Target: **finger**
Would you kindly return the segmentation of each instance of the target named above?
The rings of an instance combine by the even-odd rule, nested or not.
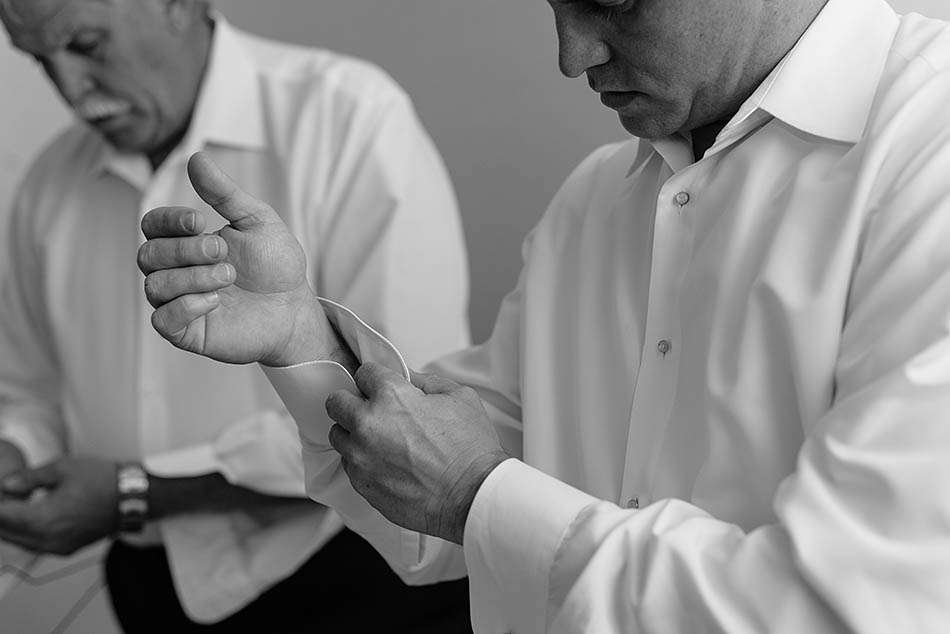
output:
[[[33,532],[35,513],[34,505],[25,501],[8,499],[0,502],[0,534],[5,539],[16,537],[23,539],[29,538]]]
[[[449,379],[433,374],[426,374],[413,371],[410,371],[411,383],[426,394],[444,394],[453,392],[461,388],[461,385]]]
[[[355,432],[361,427],[360,418],[366,411],[367,403],[364,399],[346,390],[338,390],[331,393],[327,398],[325,404],[326,410],[329,417],[348,432]]]
[[[242,230],[258,225],[281,220],[270,206],[245,192],[206,154],[199,152],[192,156],[188,163],[188,172],[192,185],[199,196],[237,229]]]
[[[61,473],[55,463],[32,469],[25,469],[4,478],[0,483],[3,493],[19,497],[25,497],[38,488],[55,488],[62,480]]]
[[[220,298],[217,292],[181,296],[160,307],[153,312],[151,320],[154,329],[163,337],[176,345],[180,343],[188,327],[196,320],[210,312],[220,305]]]
[[[198,294],[220,290],[234,283],[236,276],[236,271],[233,266],[227,263],[221,263],[215,265],[199,266],[184,268],[160,270],[146,276],[144,284],[146,297],[152,306],[156,308],[182,295]]]
[[[335,424],[330,429],[328,436],[331,447],[341,455],[345,460],[352,456],[355,445],[349,432],[340,424]]]
[[[386,367],[376,363],[369,362],[360,366],[354,375],[354,380],[359,390],[371,401],[385,392],[393,391],[398,388],[407,384],[405,378],[400,374]]]
[[[138,253],[138,265],[141,271],[147,275],[157,270],[212,264],[222,261],[228,256],[228,246],[226,240],[216,235],[208,234],[198,236],[171,238],[156,238],[147,241],[140,246]]]
[[[160,207],[147,212],[141,222],[142,231],[147,239],[162,237],[173,237],[197,235],[203,232],[206,224],[202,215],[193,209],[185,207]]]

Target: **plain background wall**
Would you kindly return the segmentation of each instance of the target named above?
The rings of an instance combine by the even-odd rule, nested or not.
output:
[[[360,2],[293,0],[266,3],[254,0],[217,0],[216,5],[234,24],[269,37],[328,48],[374,60],[391,73],[410,93],[422,118],[446,160],[460,200],[470,253],[472,285],[471,314],[475,340],[487,337],[501,298],[514,284],[520,265],[520,244],[572,167],[597,146],[626,136],[613,113],[603,108],[583,78],[568,81],[558,74],[552,15],[544,0],[364,0]],[[3,46],[0,52],[0,76],[5,87],[0,113],[0,149],[0,210],[4,210],[27,162],[69,117],[33,62]],[[948,0],[893,0],[900,11],[916,10],[936,16],[950,17]]]
[[[341,0],[335,1],[293,0],[219,0],[215,3],[234,24],[267,36],[332,49],[370,59],[387,69],[412,95],[423,120],[443,154],[457,188],[466,228],[472,267],[472,319],[476,340],[487,336],[501,297],[514,285],[520,265],[519,245],[571,168],[599,144],[626,137],[613,114],[602,107],[583,79],[567,80],[558,75],[552,15],[544,0]],[[5,211],[14,187],[30,158],[69,118],[33,62],[0,44],[0,76],[3,98],[0,102],[0,215]],[[95,570],[89,570],[57,584],[35,589],[22,585],[0,604],[0,632],[50,632],[95,579]],[[101,593],[68,632],[113,632]],[[950,19],[949,0],[893,0],[899,11],[915,10]],[[66,563],[53,559],[44,566],[48,571]]]

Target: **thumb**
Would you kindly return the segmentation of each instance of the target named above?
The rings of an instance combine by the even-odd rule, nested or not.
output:
[[[281,222],[280,218],[270,206],[245,192],[205,153],[199,152],[191,157],[188,163],[188,174],[193,187],[202,200],[212,207],[234,227],[239,230],[246,230],[256,226],[273,222]]]
[[[61,475],[55,464],[55,462],[38,468],[21,470],[5,477],[0,484],[4,493],[18,497],[25,497],[38,488],[55,488],[61,480]]]

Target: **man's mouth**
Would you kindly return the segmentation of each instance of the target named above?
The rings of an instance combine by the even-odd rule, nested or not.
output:
[[[602,103],[609,108],[614,109],[619,109],[629,104],[635,97],[639,93],[632,91],[602,91],[600,94],[600,98]]]
[[[125,101],[116,99],[91,99],[75,107],[79,117],[92,124],[99,123],[126,114],[131,111],[131,104]]]

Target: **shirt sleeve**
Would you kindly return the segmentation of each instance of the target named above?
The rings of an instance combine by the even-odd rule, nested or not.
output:
[[[42,241],[34,222],[35,216],[31,207],[28,188],[25,184],[14,203],[6,236],[5,255],[0,262],[0,368],[0,438],[11,442],[20,449],[31,466],[41,465],[62,455],[67,447],[65,425],[60,406],[60,375],[43,295],[45,282],[40,252]]]
[[[779,487],[773,500],[777,522],[746,531],[682,500],[666,499],[635,511],[593,498],[516,460],[502,464],[486,480],[473,502],[464,537],[476,631],[483,632],[812,632],[943,632],[950,621],[950,508],[945,492],[950,473],[950,289],[950,196],[945,185],[950,168],[950,134],[945,130],[935,139],[930,131],[923,150],[891,158],[900,168],[884,165],[853,278],[837,362],[834,400],[822,418],[809,424],[796,469]]]
[[[267,495],[285,497],[306,497],[299,435],[292,418],[284,411],[265,410],[251,415],[230,425],[211,442],[146,456],[143,463],[148,472],[160,477],[193,477],[211,473],[219,473],[231,484],[253,490]]]
[[[354,381],[341,365],[326,360],[282,368],[264,368],[265,373],[297,422],[302,442],[306,489],[311,498],[336,510],[350,528],[368,540],[383,556],[404,581],[411,584],[426,584],[466,576],[464,556],[461,547],[442,540],[403,529],[388,521],[352,488],[342,467],[339,454],[329,445],[328,434],[333,422],[326,414],[325,401],[330,392],[343,388],[358,393]],[[521,451],[520,412],[517,375],[517,347],[511,337],[517,337],[520,287],[505,299],[492,339],[480,346],[453,354],[425,368],[476,386],[508,452],[519,456]],[[408,380],[408,367],[396,347],[347,308],[328,300],[320,300],[329,320],[340,333],[360,363],[377,362],[401,374]]]

